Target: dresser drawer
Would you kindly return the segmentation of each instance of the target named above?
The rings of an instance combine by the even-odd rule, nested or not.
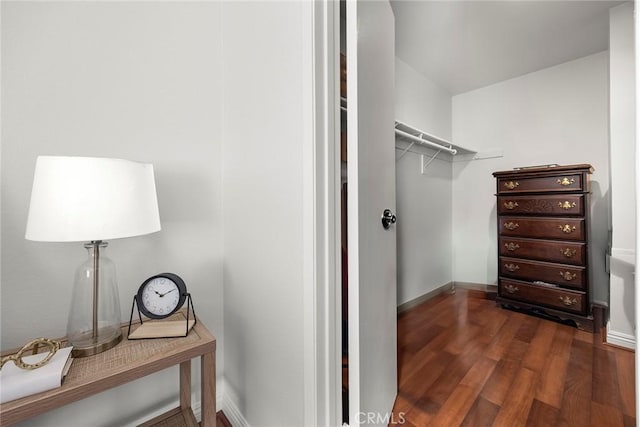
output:
[[[584,218],[532,218],[503,216],[499,218],[498,231],[501,236],[526,237],[534,238],[564,240],[581,241],[585,238]]]
[[[576,265],[586,265],[586,244],[577,242],[565,242],[545,240],[510,238],[499,238],[499,254],[503,256],[534,259]]]
[[[586,293],[548,286],[540,286],[515,280],[504,279],[500,279],[498,290],[500,296],[502,297],[559,309],[564,311],[582,314],[586,313],[587,302]]]
[[[498,214],[519,215],[547,215],[556,216],[563,215],[584,216],[584,195],[580,194],[569,194],[565,195],[514,196],[498,196],[497,205]]]
[[[510,193],[536,192],[568,192],[583,191],[585,187],[582,173],[568,173],[563,175],[556,174],[549,176],[524,177],[519,175],[500,177],[497,181],[497,191],[499,194]]]
[[[577,289],[586,289],[586,276],[584,267],[529,260],[525,260],[516,258],[500,257],[499,267],[500,275],[510,277],[528,280],[533,282],[539,281]]]

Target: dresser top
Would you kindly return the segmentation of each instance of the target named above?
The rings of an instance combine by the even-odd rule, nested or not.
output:
[[[516,168],[504,171],[498,171],[493,173],[493,177],[508,176],[512,176],[522,174],[553,172],[558,172],[577,171],[581,172],[585,171],[588,173],[593,173],[594,169],[590,164],[576,164],[574,165],[546,165]]]

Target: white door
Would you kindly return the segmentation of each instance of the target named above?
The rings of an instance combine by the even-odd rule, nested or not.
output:
[[[397,392],[396,313],[396,227],[392,223],[388,229],[383,228],[381,217],[386,208],[395,213],[395,152],[394,113],[395,103],[394,16],[388,1],[347,1],[346,14],[348,112],[347,116],[348,166],[348,263],[349,285],[348,295],[349,311],[349,425],[387,425]]]

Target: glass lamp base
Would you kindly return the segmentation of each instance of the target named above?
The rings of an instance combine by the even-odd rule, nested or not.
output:
[[[122,335],[120,329],[115,330],[111,328],[98,329],[98,335],[94,339],[92,331],[88,331],[83,335],[78,336],[71,341],[73,346],[72,355],[74,357],[85,357],[97,354],[107,350],[118,344],[122,339]]]
[[[67,327],[67,338],[74,348],[72,352],[74,357],[85,357],[105,351],[119,343],[122,339],[119,298],[114,263],[103,254],[108,243],[100,241],[93,241],[84,245],[88,252],[87,260],[76,270],[72,300]]]

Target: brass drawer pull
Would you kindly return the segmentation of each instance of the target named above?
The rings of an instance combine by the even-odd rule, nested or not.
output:
[[[561,248],[560,251],[565,257],[570,258],[576,255],[577,251],[576,249],[566,248]]]
[[[509,242],[507,243],[504,244],[504,245],[507,250],[512,252],[520,248],[520,247],[517,243]]]
[[[511,210],[512,210],[519,206],[517,202],[509,201],[503,204],[506,209]]]
[[[567,271],[565,272],[561,272],[559,273],[566,281],[570,281],[575,279],[578,276],[576,275],[578,274]]]
[[[508,293],[513,294],[519,290],[517,286],[510,285],[506,285],[504,288]]]
[[[571,209],[577,206],[575,202],[563,201],[565,202],[559,202],[558,205],[561,208],[567,210]]]
[[[563,186],[568,186],[576,182],[574,178],[563,177],[563,178],[557,180],[557,183]]]
[[[571,226],[570,224],[566,224],[564,225],[559,225],[558,228],[563,232],[568,234],[576,230],[576,226]]]
[[[512,264],[512,263],[510,264],[505,264],[504,266],[508,271],[513,272],[518,270],[521,268],[516,264]]]
[[[576,298],[571,299],[569,296],[560,296],[559,298],[562,303],[566,306],[570,306],[578,304],[578,302]]]
[[[519,228],[519,224],[517,223],[512,222],[508,222],[503,224],[505,228],[512,231],[518,228]]]
[[[508,181],[510,182],[505,182],[504,185],[507,189],[512,190],[519,186],[519,182],[515,181]]]

